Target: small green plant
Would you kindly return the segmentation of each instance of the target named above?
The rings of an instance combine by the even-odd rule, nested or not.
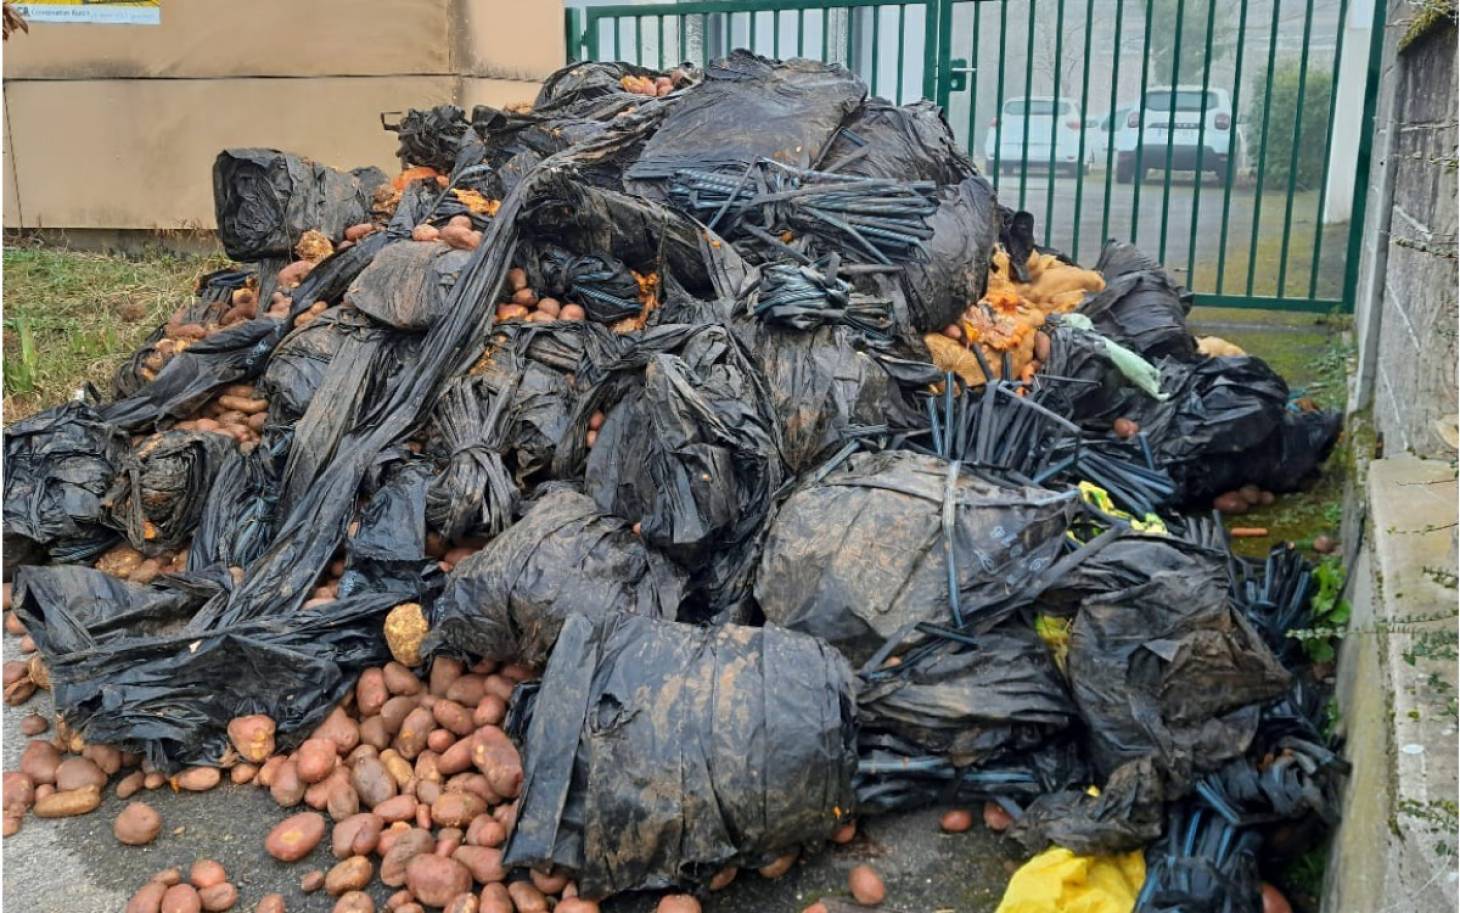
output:
[[[4,385],[6,393],[29,393],[35,389],[37,369],[37,357],[31,321],[24,316],[5,323],[15,332],[18,343],[17,351],[14,357],[4,360]]]
[[[1350,603],[1342,596],[1346,575],[1339,558],[1335,556],[1327,556],[1314,567],[1313,578],[1318,588],[1311,599],[1312,624],[1309,628],[1289,630],[1287,635],[1301,641],[1310,661],[1317,663],[1328,663],[1333,661],[1336,655],[1335,641],[1344,635],[1351,613]]]

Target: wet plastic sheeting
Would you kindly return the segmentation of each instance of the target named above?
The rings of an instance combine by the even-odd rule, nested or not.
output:
[[[213,166],[213,185],[219,239],[229,257],[243,262],[273,257],[289,258],[305,230],[315,229],[338,243],[347,227],[369,220],[374,190],[388,182],[385,174],[373,166],[344,173],[290,153],[258,148],[238,148],[221,151]]]
[[[118,538],[115,531],[107,528],[108,512],[103,500],[127,453],[127,438],[117,429],[100,420],[95,409],[85,402],[72,402],[42,412],[12,424],[4,432],[4,534],[7,571],[30,550],[43,551],[56,561],[83,561],[105,550]]]
[[[979,619],[981,629],[994,626],[1002,615],[979,617],[982,610],[1000,606],[1006,598],[1023,590],[1060,554],[1064,535],[1076,511],[1075,495],[1033,488],[1003,487],[977,479],[940,458],[900,451],[854,454],[841,469],[802,486],[784,502],[770,525],[756,582],[756,598],[769,622],[826,639],[858,666],[873,655],[887,639],[922,621],[953,626],[947,535],[956,558],[953,576],[964,616]],[[905,642],[910,646],[924,638],[911,632]]]
[[[132,547],[150,555],[174,549],[185,541],[197,526],[212,487],[219,477],[222,465],[234,449],[232,440],[217,433],[170,431],[151,436],[128,454],[105,498],[112,524],[125,532]]]
[[[844,121],[840,131],[824,157],[821,168],[843,174],[911,180],[927,180],[942,184],[956,184],[977,171],[959,146],[940,109],[932,102],[924,100],[899,107],[879,97],[868,101]]]
[[[988,269],[999,232],[999,222],[992,186],[982,176],[972,176],[957,184],[939,188],[935,197],[939,207],[926,222],[933,232],[920,255],[905,260],[900,278],[906,291],[909,321],[916,329],[924,332],[942,330],[982,297],[986,289]]]
[[[804,59],[775,62],[742,49],[705,67],[704,82],[675,104],[656,134],[646,142],[636,162],[626,172],[629,190],[647,195],[655,193],[649,183],[667,178],[683,167],[713,170],[723,167],[744,169],[747,165],[768,158],[796,168],[808,168],[817,162],[848,114],[864,100],[867,88],[856,75],[841,67]]]
[[[378,629],[394,600],[382,594],[336,601],[323,610],[292,617],[216,627],[198,626],[195,614],[207,601],[226,598],[229,577],[221,568],[207,576],[163,577],[144,588],[85,567],[29,567],[17,574],[15,603],[49,668],[56,709],[90,741],[143,751],[151,762],[167,772],[188,764],[217,764],[230,751],[225,730],[230,718],[264,712],[277,721],[283,746],[303,737],[353,685],[360,669],[389,658]]]
[[[588,497],[568,487],[553,486],[528,508],[522,518],[480,551],[462,561],[447,577],[444,590],[431,609],[431,628],[424,649],[506,660],[519,659],[540,666],[547,658],[564,620],[574,612],[596,619],[625,613],[673,620],[686,591],[685,574],[662,554],[645,546],[625,520],[603,513]]]
[[[856,724],[849,666],[836,652],[815,639],[771,627],[695,626],[620,614],[595,623],[578,615],[566,621],[539,688],[525,709],[517,709],[525,776],[516,825],[504,852],[504,865],[563,865],[576,872],[580,891],[590,898],[637,889],[700,888],[723,866],[760,867],[788,850],[821,843],[852,814]]]

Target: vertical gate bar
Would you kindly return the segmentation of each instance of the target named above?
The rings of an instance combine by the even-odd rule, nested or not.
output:
[[[664,68],[664,18],[662,14],[656,16],[657,34],[657,54],[658,68],[661,72]]]
[[[1213,37],[1216,0],[1208,0],[1208,9],[1201,94],[1201,117],[1198,133],[1197,168],[1195,174],[1187,265],[1187,286],[1194,288],[1195,261],[1201,189],[1204,176],[1205,133],[1208,114],[1208,94],[1210,87]],[[1235,152],[1236,122],[1229,122],[1228,145],[1229,157]]]
[[[1059,111],[1062,68],[1062,46],[1065,0],[1057,0],[1053,92],[1050,145],[1049,172],[1047,176],[1046,208],[1044,216],[1044,244],[1049,247],[1054,216],[1054,191],[1056,172],[1056,152],[1059,121]],[[1083,122],[1080,129],[1083,135]]]
[[[1269,39],[1269,49],[1264,94],[1264,103],[1262,123],[1262,141],[1260,146],[1253,207],[1252,228],[1249,246],[1245,295],[1252,296],[1254,287],[1256,262],[1256,252],[1260,231],[1260,218],[1265,175],[1271,108],[1272,83],[1275,66],[1276,47],[1281,5],[1281,0],[1272,0],[1273,10]]]
[[[994,122],[995,137],[994,174],[994,185],[996,192],[999,188],[1002,165],[1001,157],[1002,151],[1003,110],[1004,106],[1007,25],[1009,6],[1009,0],[1000,0],[999,68],[996,93],[996,102]]]
[[[803,8],[797,11],[797,58],[804,58],[805,53],[804,48],[805,14],[806,10]]]
[[[868,81],[870,93],[874,98],[877,94],[877,88],[880,66],[880,14],[883,8],[875,6],[870,8],[870,16],[872,21],[871,34],[871,75]]]
[[[821,55],[820,59],[825,63],[830,63],[829,50],[829,8],[823,7],[821,11]]]
[[[1307,71],[1313,14],[1313,0],[1307,0],[1305,14],[1302,50],[1300,56],[1298,90],[1296,100],[1296,115],[1294,119],[1292,146],[1290,153],[1287,188],[1276,295],[1279,299],[1286,297],[1285,291],[1294,199],[1297,189],[1298,167],[1298,155],[1301,143]]]
[[[690,59],[688,55],[687,44],[687,40],[686,17],[681,14],[676,16],[678,40],[676,48],[677,64],[682,63]]]
[[[1024,87],[1025,109],[1022,128],[1021,167],[1019,186],[1019,210],[1025,210],[1029,159],[1028,148],[1030,122],[1029,111],[1029,101],[1032,91],[1032,74],[1037,0],[1029,0],[1029,13],[1026,30],[1027,34],[1026,51],[1026,70]]]
[[[1241,0],[1236,54],[1231,95],[1231,102],[1233,122],[1233,152],[1229,152],[1226,170],[1224,177],[1223,206],[1218,253],[1216,285],[1216,294],[1221,294],[1224,286],[1231,196],[1231,191],[1235,178],[1237,159],[1235,154],[1240,105],[1241,79],[1245,45],[1245,30],[1248,16],[1249,0]]]
[[[781,10],[772,10],[773,24],[773,58],[780,60],[780,52]]]
[[[1315,233],[1309,283],[1307,296],[1311,299],[1316,297],[1324,231],[1324,214],[1326,206],[1327,189],[1332,151],[1336,100],[1346,28],[1346,19],[1348,12],[1348,0],[1340,0],[1338,24],[1330,90],[1325,137],[1323,166],[1315,220]]]
[[[856,13],[856,9],[852,7],[847,7],[846,51],[846,68],[851,71],[855,72],[853,65],[853,23]]]
[[[896,66],[897,68],[895,94],[896,92],[895,104],[901,105],[903,101],[903,96],[905,36],[905,16],[906,8],[905,4],[898,4],[898,26]]]
[[[1146,0],[1144,34],[1142,53],[1142,65],[1139,95],[1136,146],[1134,153],[1132,174],[1133,184],[1130,242],[1134,244],[1137,240],[1140,211],[1139,207],[1141,187],[1145,175],[1144,152],[1144,137],[1146,126],[1146,102],[1149,72],[1150,48],[1152,30],[1153,10],[1152,0]]]
[[[948,68],[951,67],[953,0],[936,0],[937,54],[937,83],[933,101],[946,111],[951,103],[951,73]]]
[[[944,61],[939,52],[940,46],[940,38],[939,31],[941,6],[944,0],[925,0],[921,3],[924,13],[924,30],[922,96],[935,104],[939,102],[943,75],[942,70]]]
[[[973,71],[970,75],[968,130],[966,143],[970,159],[974,154],[974,139],[976,135],[976,113],[978,96],[979,52],[981,33],[981,8],[984,0],[976,0],[973,4],[973,34],[971,50],[971,66]]]
[[[579,37],[581,31],[578,26],[583,11],[579,8],[567,7],[564,11],[564,27],[566,62],[571,63],[580,60],[581,47]]]
[[[636,65],[643,66],[643,50],[642,46],[643,34],[643,17],[640,15],[634,15],[635,44],[635,61]]]
[[[1375,124],[1375,113],[1383,49],[1385,45],[1386,3],[1375,2],[1370,32],[1370,42],[1366,73],[1365,98],[1359,129],[1359,144],[1344,270],[1343,309],[1346,313],[1353,313],[1356,301],[1356,289],[1360,256],[1368,198],[1368,188],[1372,157],[1372,147]]]
[[[1115,134],[1121,125],[1116,119],[1118,100],[1119,80],[1122,38],[1121,33],[1124,0],[1116,0],[1116,10],[1114,26],[1114,45],[1109,112],[1110,126],[1109,134],[1105,140],[1107,147],[1101,234],[1100,241],[1102,245],[1109,236],[1109,217],[1115,170]]]
[[[1083,180],[1087,171],[1086,162],[1086,143],[1087,135],[1086,122],[1089,99],[1089,76],[1094,17],[1094,0],[1087,0],[1085,21],[1084,60],[1079,118],[1080,122],[1080,133],[1076,185],[1076,192],[1071,259],[1079,263],[1079,245],[1083,196]]]
[[[1158,235],[1158,262],[1165,263],[1166,240],[1169,221],[1169,209],[1175,126],[1178,121],[1176,100],[1180,83],[1181,48],[1184,25],[1184,0],[1177,0],[1171,88],[1168,99],[1168,114],[1166,150],[1160,228]],[[1195,183],[1199,186],[1200,178],[1199,172]]]
[[[623,24],[620,18],[616,17],[612,19],[613,31],[613,60],[617,62],[622,60],[620,52],[620,26]]]
[[[593,10],[587,10],[584,37],[586,59],[590,61],[599,61],[600,44],[599,39],[599,21]]]

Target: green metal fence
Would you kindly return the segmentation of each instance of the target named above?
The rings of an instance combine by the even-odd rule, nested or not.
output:
[[[808,57],[845,66],[861,75],[875,94],[903,103],[926,97],[940,103],[960,141],[989,176],[1005,204],[1034,212],[1044,242],[1090,264],[1106,237],[1130,240],[1152,254],[1194,291],[1199,305],[1317,311],[1351,310],[1359,252],[1381,42],[1385,4],[1375,1],[1368,32],[1348,28],[1349,0],[832,0],[698,0],[694,2],[592,6],[567,10],[566,37],[571,60],[622,60],[660,69],[686,61],[701,65],[740,46],[771,57]],[[1353,177],[1348,222],[1325,225],[1336,171]],[[1356,127],[1339,128],[1348,107],[1363,108]],[[1341,80],[1346,56],[1361,78]],[[1351,32],[1366,40],[1367,47],[1345,47]]]

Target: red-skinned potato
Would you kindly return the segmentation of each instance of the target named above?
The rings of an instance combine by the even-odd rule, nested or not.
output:
[[[437,657],[432,663],[430,672],[429,687],[430,694],[440,697],[445,696],[446,692],[455,681],[464,674],[464,664],[459,660],[449,657]]]
[[[414,856],[406,865],[405,882],[407,888],[423,905],[431,907],[444,907],[452,898],[471,889],[472,879],[470,872],[464,865],[455,860],[428,853]]]
[[[881,878],[869,865],[858,865],[851,870],[848,879],[849,888],[855,900],[865,906],[874,906],[881,903],[885,898],[885,886]]]
[[[169,886],[160,882],[150,881],[132,895],[126,906],[123,913],[159,913],[162,900]]]
[[[255,908],[255,913],[286,913],[286,908],[284,899],[282,894],[274,893],[270,893],[261,897]]]
[[[33,809],[36,817],[47,818],[70,817],[92,812],[101,804],[101,792],[96,786],[86,786],[74,790],[43,792],[38,789]]]
[[[473,764],[486,776],[494,794],[504,799],[513,799],[519,794],[522,780],[522,770],[520,756],[515,746],[502,730],[496,727],[489,726],[480,728],[475,734],[472,755]]]
[[[347,754],[359,744],[358,726],[342,707],[336,707],[312,734],[312,738],[327,739],[335,743],[338,753],[342,755]]]
[[[655,913],[701,913],[701,906],[698,900],[691,895],[683,894],[671,894],[662,897],[655,909]]]
[[[333,913],[375,913],[375,906],[373,898],[367,893],[360,891],[350,891],[339,897],[333,909]]]
[[[166,889],[160,904],[160,913],[201,913],[201,901],[196,888],[187,884],[179,884]]]
[[[499,847],[506,840],[506,830],[504,826],[489,814],[483,814],[472,820],[467,830],[465,841],[471,845],[486,847]]]
[[[201,859],[195,861],[190,868],[188,878],[189,883],[199,890],[224,883],[227,879],[226,872],[223,866],[215,860],[207,859]]]
[[[238,900],[238,891],[233,884],[225,882],[199,891],[199,897],[202,909],[208,913],[224,913],[234,907]]]
[[[142,802],[132,802],[125,807],[115,820],[113,826],[114,835],[120,843],[130,846],[141,846],[153,842],[160,832],[162,824],[161,816],[151,807]]]
[[[265,850],[272,858],[285,862],[295,862],[310,854],[322,839],[326,829],[326,822],[323,816],[313,811],[293,815],[278,823],[265,838]]]
[[[294,763],[300,779],[307,784],[317,784],[334,772],[338,758],[336,744],[329,739],[312,738],[304,741],[298,748]]]
[[[377,758],[364,758],[357,762],[351,771],[351,783],[365,806],[373,808],[398,794],[398,785],[385,764]]]
[[[370,882],[374,873],[374,866],[368,858],[362,855],[355,855],[341,861],[331,868],[325,877],[324,888],[330,894],[337,897],[347,892],[363,890]]]
[[[28,743],[21,756],[19,764],[19,770],[29,776],[34,784],[55,784],[56,771],[62,760],[61,753],[48,741],[34,740]]]
[[[389,887],[399,887],[407,884],[407,868],[410,862],[422,855],[433,855],[435,840],[428,830],[413,828],[398,836],[383,857],[379,874],[380,880]],[[442,902],[458,892],[454,892],[444,897]],[[420,897],[412,887],[413,895]]]
[[[297,805],[302,801],[307,787],[299,777],[295,762],[291,759],[285,761],[278,769],[274,776],[270,789],[271,796],[280,807],[288,808]]]
[[[332,853],[338,860],[353,855],[368,855],[377,849],[385,824],[384,820],[372,813],[362,812],[343,819],[335,825],[332,834]]]
[[[421,682],[410,669],[398,662],[393,661],[386,664],[382,671],[384,680],[390,693],[398,696],[419,694],[424,690]]]
[[[235,749],[246,760],[257,764],[266,761],[273,753],[275,746],[275,722],[269,717],[261,713],[232,719],[227,728],[228,735]]]

